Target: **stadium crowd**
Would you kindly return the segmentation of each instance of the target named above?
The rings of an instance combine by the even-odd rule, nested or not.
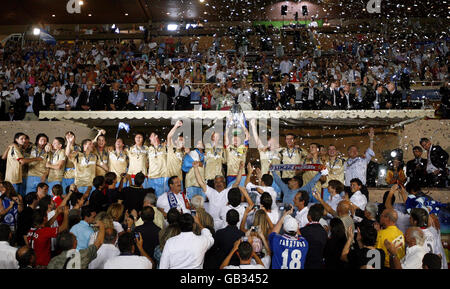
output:
[[[134,144],[126,147],[122,138],[108,145],[105,137],[106,131],[100,130],[95,139],[78,142],[72,131],[50,141],[45,134],[37,134],[34,144],[24,133],[18,133],[1,157],[8,162],[0,187],[0,268],[38,268],[59,269],[66,268],[99,269],[121,268],[162,269],[247,269],[392,268],[436,269],[448,267],[440,232],[440,224],[437,215],[448,206],[435,201],[421,191],[423,184],[446,188],[448,177],[448,153],[424,137],[415,149],[415,159],[408,163],[406,185],[395,168],[391,175],[391,186],[379,204],[370,201],[367,185],[367,167],[374,154],[374,129],[368,133],[370,144],[362,156],[357,145],[350,146],[346,155],[339,153],[333,144],[327,147],[313,142],[305,149],[298,146],[295,135],[286,135],[286,147],[280,147],[276,139],[261,140],[256,132],[256,123],[251,120],[248,127],[244,125],[242,135],[232,135],[226,130],[221,145],[216,132],[209,143],[198,142],[193,149],[184,146],[184,138],[175,132],[184,124],[178,120],[162,144],[157,133],[135,133]],[[251,129],[259,150],[258,162],[249,162],[247,157]],[[427,151],[427,159],[422,159],[422,148]],[[295,171],[287,165],[300,165]],[[402,201],[395,203],[396,195]]]
[[[316,49],[305,49],[303,54],[293,55],[283,54],[275,56],[259,49],[257,58],[252,60],[246,57],[247,44],[241,44],[232,54],[222,50],[220,39],[207,48],[200,49],[199,42],[169,44],[150,42],[122,42],[88,43],[84,42],[62,43],[53,46],[40,42],[27,43],[22,47],[20,43],[10,42],[0,49],[0,120],[36,120],[42,110],[81,110],[86,111],[109,110],[191,110],[194,104],[201,104],[203,110],[227,110],[237,101],[244,110],[337,109],[418,109],[431,106],[425,98],[415,102],[411,97],[410,83],[425,81],[440,81],[441,85],[441,107],[446,113],[448,105],[448,49],[446,40],[435,34],[435,38],[422,37],[403,40],[401,44],[393,38],[351,38],[347,41],[335,41],[333,53],[322,53]]]

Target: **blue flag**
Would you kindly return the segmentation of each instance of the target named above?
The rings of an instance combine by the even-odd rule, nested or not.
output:
[[[116,135],[116,140],[118,137],[119,131],[122,129],[124,129],[128,134],[130,130],[130,125],[126,123],[122,122],[119,122],[118,129]]]

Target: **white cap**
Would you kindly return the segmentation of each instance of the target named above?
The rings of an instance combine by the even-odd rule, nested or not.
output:
[[[289,215],[288,214],[285,218],[283,226],[284,231],[289,232],[297,232],[299,225],[296,219]]]

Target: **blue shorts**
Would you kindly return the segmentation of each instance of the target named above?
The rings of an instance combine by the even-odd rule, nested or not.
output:
[[[168,191],[169,189],[168,182],[168,178],[164,177],[160,177],[162,178],[147,178],[145,182],[144,183],[144,188],[153,188],[155,191],[156,197],[158,197],[162,195],[163,193]]]
[[[12,184],[16,192],[22,196],[23,198],[25,195],[23,187],[23,184],[21,183],[17,183],[19,184]]]
[[[29,176],[27,177],[26,186],[26,191],[25,189],[26,194],[30,193],[31,192],[36,192],[37,188],[37,186],[41,181],[41,177],[33,176]]]
[[[228,187],[232,186],[235,181],[237,177],[235,176],[227,176],[226,181],[227,179],[227,187]],[[245,184],[246,176],[242,176],[241,181],[239,185],[240,186],[244,187]]]
[[[84,194],[87,190],[88,188],[88,186],[84,186],[80,187],[77,187],[77,188],[79,192]],[[89,199],[92,193],[95,189],[93,188],[91,191],[88,199]]]
[[[74,178],[69,179],[63,178],[62,181],[63,193],[64,195],[66,191],[66,187],[68,187],[72,184],[74,184]]]
[[[206,198],[206,196],[201,187],[197,187],[191,186],[193,187],[188,187],[186,190],[187,194],[186,194],[188,199],[190,200],[196,195],[201,195],[205,200]]]

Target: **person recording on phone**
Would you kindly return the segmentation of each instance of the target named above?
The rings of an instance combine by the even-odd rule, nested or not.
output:
[[[220,269],[266,269],[261,259],[256,253],[253,248],[252,244],[248,241],[244,242],[240,239],[234,243],[233,248],[223,262],[220,267]],[[240,262],[239,266],[229,265],[231,259],[235,253],[236,253],[239,258]],[[254,259],[257,264],[252,264],[252,259]]]

